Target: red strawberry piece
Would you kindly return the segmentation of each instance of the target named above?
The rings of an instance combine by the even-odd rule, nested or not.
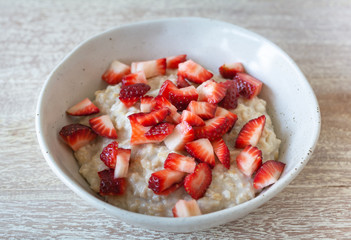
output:
[[[181,63],[186,61],[187,54],[186,56],[186,54],[181,54],[183,55],[173,56],[167,57],[166,60],[167,68],[172,69],[177,69],[180,62]]]
[[[185,146],[186,151],[197,160],[208,164],[213,168],[215,165],[215,158],[213,149],[212,145],[208,139],[204,138],[190,142],[186,143]]]
[[[164,107],[153,111],[149,113],[142,113],[138,115],[137,115],[136,119],[141,125],[146,126],[153,126],[163,121],[171,112],[168,107]]]
[[[76,151],[81,147],[87,144],[93,140],[97,137],[97,135],[90,127],[80,124],[72,124],[65,126],[60,130],[59,134],[66,143],[75,151]]]
[[[208,80],[197,87],[197,89],[199,96],[198,100],[201,101],[206,101],[210,103],[216,104],[218,103],[225,97],[226,93],[226,87],[218,83],[213,80]]]
[[[117,159],[115,167],[114,176],[114,178],[122,178],[127,177],[128,173],[130,157],[131,153],[131,149],[129,149],[119,148],[118,151]]]
[[[115,169],[117,158],[117,156],[119,152],[118,147],[118,143],[115,141],[112,142],[104,147],[102,153],[100,154],[100,158],[103,163],[108,167],[112,169]]]
[[[226,132],[230,131],[235,124],[238,118],[237,115],[221,107],[217,107],[215,114],[215,117],[222,116],[227,118],[228,120],[228,130]]]
[[[213,118],[215,115],[216,110],[217,106],[213,104],[207,102],[203,102],[191,101],[188,106],[187,109],[189,111],[197,115],[203,119],[205,119],[204,120]]]
[[[89,120],[89,123],[91,127],[98,135],[109,138],[114,139],[118,138],[117,137],[117,133],[111,120],[109,116],[107,115],[101,115],[103,116],[96,117]]]
[[[236,160],[237,166],[240,171],[244,174],[249,177],[261,166],[262,162],[262,152],[256,147],[254,147],[250,145],[248,145],[243,149],[237,157]]]
[[[98,172],[98,174],[100,178],[100,195],[104,196],[108,195],[110,196],[119,195],[123,195],[125,191],[127,182],[125,178],[114,178],[114,169],[108,169],[110,170],[106,170]]]
[[[174,128],[174,130],[164,141],[164,142],[168,149],[172,150],[177,151],[183,150],[186,143],[193,141],[195,137],[193,128],[185,121],[184,121],[180,123]]]
[[[127,65],[118,61],[113,61],[110,65],[109,67],[102,76],[102,80],[106,81],[109,84],[113,85],[118,83],[121,82],[122,78],[126,75],[130,73],[130,67]]]
[[[195,158],[189,157],[175,153],[169,153],[164,163],[164,168],[167,169],[175,170],[188,173],[193,173],[196,166]]]
[[[205,124],[205,122],[197,115],[196,114],[191,112],[187,110],[183,110],[180,121],[186,121],[192,126],[204,126]]]
[[[245,71],[243,64],[239,62],[234,62],[236,63],[224,64],[221,67],[220,65],[219,71],[222,77],[225,78],[229,79],[233,79],[237,73],[244,73]]]
[[[148,95],[141,97],[140,100],[140,108],[141,112],[151,112],[154,107],[155,107],[156,103],[156,101],[154,97],[150,96],[146,96]]]
[[[172,193],[180,188],[184,186],[184,180],[183,180],[180,182],[172,185],[172,186],[161,192],[155,193],[157,195],[161,195],[166,196]]]
[[[165,75],[166,71],[166,58],[162,58],[160,59],[147,61],[139,62],[133,62],[131,65],[131,72],[134,73],[138,72],[139,71],[143,71],[145,74],[146,78],[149,78],[161,75]]]
[[[74,116],[81,116],[90,115],[92,114],[99,113],[99,108],[94,105],[88,98],[85,98],[85,99],[71,107],[67,110],[67,114]]]
[[[184,77],[178,75],[177,78],[177,86],[178,88],[182,88],[191,86]]]
[[[187,192],[192,198],[198,200],[196,199],[202,198],[205,194],[212,181],[212,173],[211,169],[208,164],[204,163],[199,163],[196,167],[194,173],[187,175],[184,182],[184,187]]]
[[[138,83],[142,83],[146,84],[148,83],[146,79],[145,75],[143,71],[139,71],[139,72],[129,74],[123,77],[122,81],[122,85],[125,86],[132,85]]]
[[[150,86],[146,84],[142,83],[139,83],[131,85],[122,87],[120,93],[119,99],[123,102],[125,106],[129,108],[130,107],[134,105],[138,100],[150,90]]]
[[[234,76],[234,81],[236,81],[238,90],[240,94],[241,95],[248,99],[251,99],[258,95],[261,92],[262,86],[263,85],[261,81],[248,74],[244,73],[237,73],[235,77]]]
[[[127,117],[129,118],[132,130],[131,139],[130,141],[132,146],[133,145],[148,143],[150,142],[145,135],[145,133],[149,131],[151,127],[145,127],[138,122],[137,120],[138,116],[144,114],[142,113],[138,113],[130,115]]]
[[[165,123],[160,123],[152,127],[149,131],[145,133],[145,135],[147,139],[152,141],[153,142],[161,142],[169,135],[173,132],[175,126],[172,124],[164,122]]]
[[[201,84],[202,83],[211,78],[212,78],[213,74],[207,70],[197,63],[191,60],[188,60],[178,65],[178,76],[181,76],[195,83]]]
[[[156,104],[155,105],[154,109],[159,109],[164,107],[168,107],[169,108],[171,112],[169,117],[171,122],[176,124],[180,123],[180,117],[181,117],[179,113],[177,112],[177,108],[172,104],[164,97],[159,95],[160,96],[155,97]],[[168,122],[168,117],[166,119]]]
[[[202,138],[206,138],[210,140],[211,141],[213,141],[222,137],[228,130],[230,125],[228,119],[225,117],[219,116],[205,121],[205,126],[200,127],[196,127],[194,128],[195,134],[196,139]]]
[[[148,188],[150,188],[153,192],[158,193],[162,192],[167,189],[171,187],[174,184],[178,183],[182,181],[185,175],[185,173],[178,171],[171,170],[167,169],[164,169],[159,171],[152,173],[149,179],[148,184]]]
[[[220,162],[228,169],[230,168],[230,153],[228,148],[226,144],[222,138],[212,142],[212,145],[215,153]]]
[[[239,93],[238,91],[236,82],[232,80],[228,80],[224,82],[219,83],[227,89],[225,97],[222,100],[218,105],[223,107],[227,109],[234,109],[237,107],[238,103]]]
[[[197,216],[202,214],[196,200],[193,199],[188,201],[182,200],[178,200],[174,207],[172,208],[172,212],[174,217],[186,217]]]
[[[272,160],[268,160],[270,161],[265,162],[258,170],[254,178],[253,183],[254,188],[259,190],[272,184],[276,182],[280,177],[285,167],[284,163]]]
[[[263,115],[257,118],[253,119],[252,119],[244,125],[240,131],[236,140],[235,147],[238,148],[244,148],[248,145],[256,146],[260,138],[264,128],[266,118],[265,115]]]

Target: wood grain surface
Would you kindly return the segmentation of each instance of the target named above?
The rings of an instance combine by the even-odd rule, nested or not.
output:
[[[332,1],[319,0],[279,1],[242,0],[236,1],[219,0],[213,1],[100,1],[66,0],[62,1],[0,0],[0,150],[0,239],[74,239],[97,238],[132,239],[337,239],[351,239],[351,85],[351,0]],[[181,16],[198,16],[226,21],[251,30],[275,42],[295,60],[306,76],[313,88],[319,101],[322,117],[322,128],[319,142],[311,160],[302,172],[287,188],[266,204],[243,219],[206,231],[189,234],[178,234],[149,231],[131,226],[99,211],[87,204],[60,181],[49,168],[41,153],[36,139],[34,119],[36,104],[40,90],[49,73],[61,59],[79,43],[91,36],[115,26],[145,20]]]

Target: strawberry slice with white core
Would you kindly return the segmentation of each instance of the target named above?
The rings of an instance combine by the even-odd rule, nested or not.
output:
[[[179,151],[183,150],[186,143],[193,141],[195,137],[193,128],[185,121],[184,121],[180,123],[174,128],[174,130],[164,141],[165,144],[169,150]]]
[[[114,178],[123,178],[127,177],[128,173],[130,157],[131,153],[131,149],[129,149],[119,148],[118,151],[117,159],[115,167],[114,176]]]
[[[192,126],[204,126],[205,124],[205,122],[197,115],[187,110],[183,110],[180,121],[186,121]]]
[[[199,163],[196,167],[193,173],[186,176],[184,183],[184,187],[186,191],[192,198],[198,200],[196,199],[202,198],[205,194],[212,181],[212,171],[208,164],[204,163]]]
[[[222,117],[226,117],[228,120],[228,130],[226,132],[230,131],[235,124],[238,118],[237,115],[221,107],[217,107],[215,114],[215,117],[222,116]]]
[[[140,100],[140,108],[141,112],[147,113],[152,111],[152,110],[155,106],[156,105],[156,101],[154,97],[150,96],[146,96],[148,95],[141,97]]]
[[[176,80],[177,86],[178,88],[182,88],[186,87],[191,86],[184,77],[178,75],[177,78],[177,82]]]
[[[168,107],[169,108],[171,112],[169,117],[171,122],[176,124],[180,123],[180,119],[181,115],[177,112],[177,108],[172,104],[164,97],[159,95],[160,96],[156,96],[155,99],[156,103],[154,109],[159,109],[164,107]],[[168,117],[166,119],[168,122]]]
[[[216,104],[220,102],[225,96],[226,94],[226,87],[218,83],[213,80],[208,80],[197,87],[197,91],[199,95],[198,100],[199,101],[206,101],[210,103]]]
[[[185,144],[185,148],[188,153],[197,160],[208,164],[213,168],[215,165],[215,160],[214,151],[211,142],[206,138],[202,138]]]
[[[161,195],[166,196],[174,192],[180,188],[184,186],[184,180],[182,180],[182,181],[172,185],[172,186],[161,192],[156,193],[154,192],[156,195]]]
[[[184,200],[178,200],[174,207],[172,208],[172,212],[174,217],[185,217],[198,216],[202,214],[196,200],[193,199],[188,201]]]
[[[129,74],[123,77],[122,81],[122,85],[126,86],[131,85],[138,83],[142,83],[146,84],[148,83],[146,79],[145,75],[143,71],[139,71],[139,72]]]
[[[241,96],[242,96],[248,99],[251,99],[258,95],[261,92],[262,86],[263,85],[261,81],[248,74],[244,73],[237,73],[235,77],[234,78],[234,82],[235,80],[237,84],[237,88]]]
[[[67,110],[67,114],[74,116],[81,116],[90,115],[92,114],[99,113],[99,108],[94,105],[88,98],[85,98],[85,99],[71,107]]]
[[[230,168],[230,153],[228,148],[223,139],[222,138],[212,142],[212,145],[215,153],[219,161],[228,169]]]
[[[153,111],[149,113],[142,113],[138,115],[137,115],[136,119],[138,122],[139,123],[144,126],[153,126],[161,122],[169,115],[171,111],[166,107],[164,107]]]
[[[270,160],[266,162],[258,169],[253,181],[253,185],[255,189],[260,190],[276,182],[280,177],[285,167],[284,163],[272,160]]]
[[[109,195],[109,196],[124,195],[127,183],[127,182],[125,178],[114,178],[114,169],[108,169],[110,170],[106,170],[98,172],[99,178],[100,176],[100,192],[99,190],[100,195],[104,196]]]
[[[179,64],[186,61],[187,54],[186,56],[186,54],[182,54],[182,55],[175,56],[171,56],[166,58],[166,62],[167,68],[172,69],[177,69]]]
[[[178,76],[181,76],[195,83],[200,84],[212,78],[213,74],[207,70],[197,63],[191,60],[188,60],[178,65]]]
[[[152,142],[162,142],[166,137],[172,133],[175,127],[174,125],[166,122],[162,122],[164,123],[160,123],[152,127],[151,128],[148,132],[145,133],[146,138]]]
[[[262,152],[256,147],[254,147],[250,145],[248,145],[243,149],[237,157],[236,160],[237,166],[240,171],[244,174],[249,177],[261,166],[262,162]]]
[[[130,141],[131,145],[136,145],[140,144],[149,143],[150,141],[145,135],[150,129],[152,127],[145,127],[138,122],[137,120],[138,116],[142,115],[144,113],[138,113],[130,115],[129,114],[128,118],[130,121],[131,126],[132,130],[131,139]]]
[[[260,138],[264,128],[266,119],[265,115],[263,115],[257,118],[253,119],[252,119],[243,126],[239,133],[235,143],[235,147],[238,148],[245,148],[247,145],[256,146]]]
[[[189,111],[197,115],[203,119],[205,119],[204,120],[213,118],[215,115],[216,110],[217,106],[213,104],[207,102],[203,102],[191,101],[188,106],[187,109]]]
[[[98,135],[109,138],[114,139],[118,138],[117,137],[117,133],[115,128],[109,116],[107,115],[101,115],[103,116],[96,117],[89,120],[89,123],[91,127]]]
[[[130,67],[127,65],[121,62],[117,61],[113,61],[110,65],[109,67],[102,76],[102,80],[103,80],[109,84],[113,85],[118,83],[122,81],[122,78],[126,75],[130,73]]]
[[[152,88],[148,85],[143,83],[138,83],[136,84],[131,85],[127,86],[122,86],[119,97],[120,101],[124,103],[124,105],[128,108],[132,106],[143,96]]]
[[[234,62],[236,63],[224,64],[221,67],[220,65],[219,71],[222,77],[225,78],[229,79],[233,79],[237,73],[244,73],[245,71],[243,64],[239,62]]]
[[[188,173],[193,173],[196,166],[195,158],[189,157],[175,153],[169,153],[164,163],[164,168],[167,169],[175,170]]]
[[[75,151],[91,142],[93,140],[97,137],[97,135],[90,127],[80,124],[72,124],[65,126],[60,130],[59,134],[62,138],[64,141],[66,143]]]
[[[148,188],[150,188],[153,192],[158,193],[162,192],[167,189],[171,187],[173,185],[182,181],[186,173],[178,171],[168,169],[165,169],[152,173],[149,179],[148,184]]]
[[[100,155],[100,158],[103,163],[108,167],[112,169],[115,169],[117,158],[118,152],[119,154],[118,143],[115,141],[112,142],[103,148],[103,150]]]
[[[231,80],[227,80],[227,81],[219,83],[221,85],[226,88],[226,95],[218,105],[223,107],[227,109],[234,109],[237,107],[238,103],[239,96],[240,96],[237,88],[237,84],[236,81]]]
[[[207,138],[211,141],[217,140],[218,139],[222,137],[228,130],[230,126],[227,118],[222,116],[219,116],[205,121],[205,126],[200,127],[196,127],[194,128],[195,136],[197,139],[202,138]]]
[[[139,71],[143,71],[145,74],[146,78],[149,78],[161,75],[165,75],[166,71],[166,58],[162,58],[160,59],[147,61],[139,62],[133,62],[131,65],[131,72],[134,73],[138,72]]]

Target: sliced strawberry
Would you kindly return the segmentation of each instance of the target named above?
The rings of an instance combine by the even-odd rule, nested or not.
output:
[[[261,81],[248,74],[244,73],[237,73],[233,80],[237,82],[237,87],[240,94],[241,95],[248,99],[251,99],[258,95],[261,92],[262,86],[263,85]]]
[[[115,167],[114,176],[114,178],[122,178],[127,177],[128,173],[130,157],[131,153],[131,149],[129,149],[119,148],[118,151],[117,159]]]
[[[109,138],[114,139],[118,138],[117,137],[117,133],[111,120],[109,116],[107,115],[101,115],[103,116],[96,117],[89,120],[89,123],[91,127],[98,135]]]
[[[174,128],[174,130],[164,141],[164,142],[168,149],[172,150],[177,151],[183,150],[186,143],[193,141],[195,137],[193,128],[185,121],[184,121],[180,123]]]
[[[217,107],[215,114],[215,117],[222,116],[227,118],[228,120],[228,129],[225,131],[227,132],[231,130],[235,124],[238,118],[237,115],[221,107]]]
[[[181,181],[181,182],[174,184],[170,187],[161,192],[156,193],[154,192],[156,195],[161,195],[166,196],[172,193],[180,188],[184,186],[184,180]]]
[[[211,141],[213,141],[222,137],[228,130],[230,126],[229,124],[229,120],[225,117],[219,116],[205,121],[205,126],[200,127],[196,127],[194,128],[195,134],[196,139],[202,138],[206,138],[210,140]]]
[[[169,108],[171,112],[169,117],[171,122],[176,124],[180,123],[180,117],[181,117],[179,113],[177,112],[177,108],[172,104],[164,97],[159,95],[160,96],[155,97],[156,104],[155,105],[154,109],[159,109],[164,107],[168,107]],[[167,116],[166,121],[168,118]]]
[[[186,143],[185,146],[186,151],[197,160],[208,164],[213,168],[215,165],[215,158],[213,149],[212,145],[208,139],[204,138],[190,142]]]
[[[154,107],[155,107],[156,103],[156,101],[154,97],[150,96],[146,96],[148,95],[141,97],[140,100],[140,108],[141,112],[151,112]]]
[[[60,130],[59,134],[66,143],[75,151],[76,151],[81,147],[87,144],[93,140],[97,137],[97,135],[90,127],[80,124],[71,124],[65,126]]]
[[[123,195],[125,191],[127,183],[126,179],[124,178],[114,178],[114,169],[108,169],[110,170],[106,170],[98,172],[98,174],[100,178],[100,192],[99,190],[100,195],[104,196],[108,195],[110,196],[119,195]]]
[[[205,124],[205,122],[197,115],[196,114],[191,112],[187,110],[183,110],[180,121],[186,121],[192,126],[204,126]]]
[[[208,119],[213,118],[215,115],[215,113],[217,106],[213,104],[207,102],[203,102],[191,101],[188,106],[187,109],[189,111],[197,115],[203,119],[205,120]]]
[[[227,109],[234,109],[237,107],[238,103],[239,93],[237,87],[236,81],[230,80],[228,80],[224,82],[219,83],[227,89],[225,97],[223,98],[221,102],[219,102],[219,106],[221,106]]]
[[[253,183],[254,188],[259,190],[272,184],[276,182],[280,177],[285,167],[284,163],[272,160],[268,160],[270,161],[265,162],[258,170],[254,178]]]
[[[187,55],[185,54],[181,55],[168,57],[166,58],[167,68],[172,69],[177,69],[179,64],[186,61],[186,59]]]
[[[123,77],[122,81],[122,85],[125,86],[132,85],[138,83],[142,83],[146,84],[148,83],[146,79],[145,75],[143,71],[139,71],[139,72],[129,74]]]
[[[168,107],[164,107],[153,111],[149,113],[142,113],[138,115],[137,115],[136,119],[141,125],[146,126],[153,126],[163,121],[171,112]]]
[[[172,212],[174,217],[186,217],[197,216],[202,214],[196,200],[193,199],[188,201],[182,200],[178,200],[174,207],[172,208]]]
[[[149,78],[161,75],[165,75],[166,71],[166,58],[162,58],[160,59],[147,61],[139,62],[133,62],[131,65],[131,72],[134,73],[138,72],[139,71],[143,71],[145,74],[146,78]]]
[[[177,86],[178,88],[182,88],[191,86],[184,77],[178,75],[177,78]]]
[[[202,83],[211,78],[212,78],[213,74],[207,70],[197,63],[191,60],[188,60],[184,62],[179,64],[178,69],[178,76],[181,76],[195,83],[201,84]]]
[[[149,131],[145,133],[146,138],[151,141],[154,142],[162,142],[166,137],[172,133],[175,127],[173,124],[168,123],[164,122],[165,123],[160,123],[152,127]]]
[[[120,93],[119,99],[123,102],[125,106],[129,108],[130,107],[134,105],[138,100],[150,90],[150,86],[146,84],[142,83],[139,83],[131,85],[122,87]]]
[[[99,108],[94,105],[88,98],[85,98],[85,99],[71,107],[67,110],[67,114],[74,116],[82,116],[89,115],[97,113],[99,113]]]
[[[104,147],[102,153],[100,154],[100,158],[103,163],[108,167],[112,169],[115,169],[117,158],[118,153],[119,155],[118,142],[114,141]]]
[[[237,157],[236,160],[237,166],[240,171],[244,174],[249,177],[261,166],[262,162],[262,151],[257,148],[250,145],[248,145],[243,149]]]
[[[174,184],[178,183],[182,181],[185,175],[185,173],[178,171],[171,170],[167,169],[164,169],[159,171],[152,173],[149,179],[148,184],[148,188],[150,188],[153,192],[158,193],[162,192],[168,188],[169,188]]]
[[[244,73],[245,71],[243,64],[239,62],[234,62],[236,63],[224,64],[221,67],[220,65],[219,71],[220,73],[223,78],[233,79],[237,73]]]
[[[188,173],[193,173],[196,166],[195,158],[189,157],[175,153],[169,153],[169,154],[167,158],[164,163],[164,168],[167,169],[175,170]]]
[[[127,65],[121,62],[117,61],[113,61],[110,65],[109,67],[102,76],[102,80],[106,81],[109,84],[113,85],[118,83],[121,82],[122,78],[126,75],[130,73],[130,67]]]
[[[197,91],[199,95],[198,101],[206,101],[210,103],[216,104],[218,103],[225,97],[226,93],[226,87],[218,83],[213,80],[208,80],[197,87]]]
[[[240,131],[236,140],[235,147],[238,148],[244,148],[248,145],[256,146],[260,138],[264,128],[266,118],[265,115],[263,115],[257,118],[253,119],[252,119],[244,125]]]
[[[212,142],[212,145],[215,153],[220,162],[228,169],[230,168],[230,153],[228,148],[226,144],[222,138]]]
[[[205,194],[212,181],[212,173],[211,169],[208,164],[204,163],[199,163],[196,167],[194,172],[193,173],[186,176],[184,184],[184,187],[187,192],[192,198],[198,200],[196,199],[202,198]]]
[[[138,113],[130,115],[127,117],[129,118],[132,130],[131,139],[130,141],[131,145],[135,145],[147,143],[151,142],[145,135],[150,129],[152,127],[145,127],[138,122],[137,119],[139,115],[144,114],[142,113]]]

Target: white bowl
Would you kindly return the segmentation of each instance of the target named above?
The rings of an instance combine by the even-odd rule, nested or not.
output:
[[[302,169],[310,158],[318,139],[320,130],[320,115],[317,100],[308,82],[292,59],[278,47],[266,39],[256,34],[228,23],[202,18],[175,18],[131,24],[109,30],[90,39],[77,46],[53,71],[46,81],[38,100],[36,120],[36,129],[39,143],[44,156],[51,168],[63,182],[81,197],[95,207],[128,223],[150,229],[163,231],[178,232],[189,232],[208,228],[229,222],[242,217],[260,206],[277,194],[293,180]],[[146,60],[175,55],[184,53],[212,71],[218,73],[217,68],[224,63],[238,61],[243,63],[248,72],[264,82],[264,86],[260,96],[267,101],[268,111],[273,121],[277,135],[282,141],[279,160],[287,164],[280,180],[253,199],[237,206],[200,216],[188,218],[169,218],[144,215],[127,211],[104,202],[102,198],[91,190],[88,184],[79,173],[78,165],[71,151],[60,142],[58,133],[62,126],[69,124],[71,120],[66,116],[65,111],[71,105],[88,96],[93,98],[95,91],[106,87],[100,77],[111,61],[117,59],[127,63],[137,60]]]

